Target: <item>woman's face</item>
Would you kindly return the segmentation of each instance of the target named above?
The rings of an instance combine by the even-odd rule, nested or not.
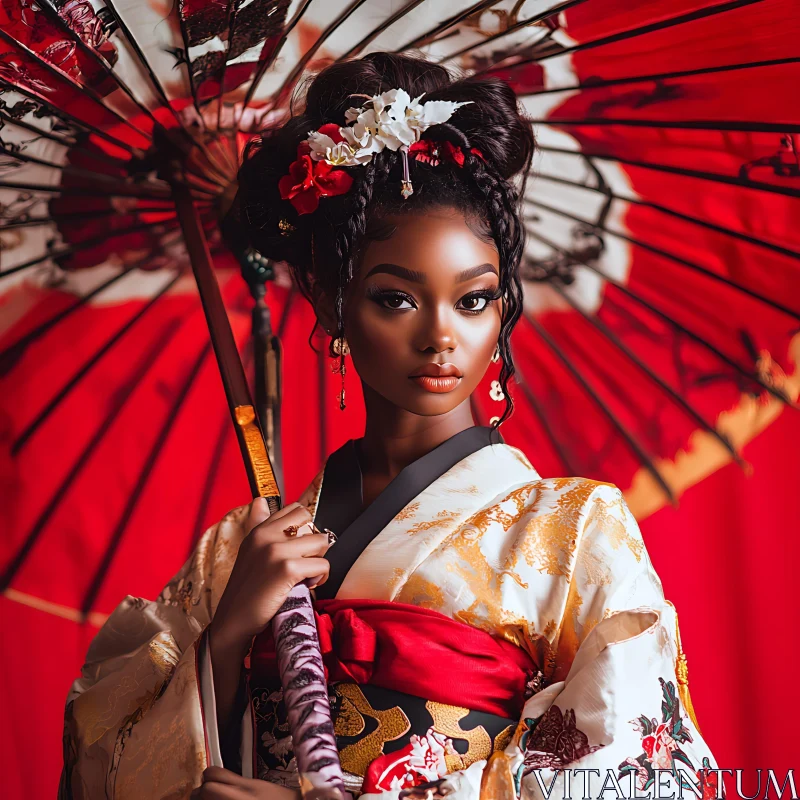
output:
[[[472,231],[461,213],[448,209],[434,209],[423,214],[405,214],[386,218],[386,222],[396,229],[388,239],[368,242],[362,250],[358,273],[348,287],[344,315],[345,333],[355,368],[365,385],[392,404],[416,415],[433,416],[449,412],[469,397],[484,375],[497,344],[501,325],[501,301],[497,298],[499,283],[499,260],[496,248]]]

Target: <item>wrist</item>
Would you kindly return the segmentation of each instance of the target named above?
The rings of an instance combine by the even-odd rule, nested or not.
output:
[[[252,636],[233,629],[215,618],[208,626],[208,633],[210,645],[210,650],[213,660],[215,656],[220,657],[226,660],[235,658],[239,661],[243,660],[249,649],[253,638]]]

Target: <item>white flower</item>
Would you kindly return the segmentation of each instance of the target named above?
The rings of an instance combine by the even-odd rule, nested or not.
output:
[[[404,89],[392,89],[369,98],[362,107],[351,107],[345,113],[345,118],[349,125],[338,129],[346,141],[336,143],[331,137],[312,131],[308,137],[312,158],[325,161],[334,165],[352,166],[366,163],[385,148],[395,151],[414,144],[429,127],[447,121],[458,108],[471,102],[430,101],[421,103],[424,94],[412,99]]]
[[[335,166],[354,166],[364,162],[357,159],[356,148],[347,139],[337,142],[329,136],[318,131],[313,131],[308,134],[307,141],[309,145],[311,158],[317,161],[324,161]],[[350,129],[340,128],[340,134],[343,134]]]

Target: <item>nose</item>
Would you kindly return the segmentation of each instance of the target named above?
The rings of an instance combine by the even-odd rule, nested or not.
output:
[[[416,345],[419,351],[432,354],[454,351],[457,346],[457,338],[451,317],[448,313],[449,309],[440,308],[427,315],[420,315],[421,326],[417,338]]]

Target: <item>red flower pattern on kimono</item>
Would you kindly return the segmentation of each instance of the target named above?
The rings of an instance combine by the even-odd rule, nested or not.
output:
[[[574,709],[568,709],[563,712],[554,704],[538,721],[525,743],[525,768],[527,772],[533,769],[550,768],[554,769],[564,767],[580,758],[600,749],[603,745],[590,745],[587,735],[577,728]]]
[[[710,764],[708,758],[703,759],[704,766],[696,772],[698,783],[698,787],[702,789],[702,800],[713,800],[716,798],[718,789],[719,773],[715,772],[710,769]]]
[[[691,731],[686,727],[687,718],[683,711],[673,682],[658,678],[662,688],[661,722],[644,714],[630,721],[636,731],[640,734],[643,752],[635,758],[629,757],[618,766],[618,778],[635,772],[638,789],[648,790],[655,781],[656,770],[669,770],[680,786],[694,790],[686,776],[678,768],[678,763],[688,767],[703,783],[703,800],[710,800],[716,792],[716,782],[713,789],[706,789],[706,780],[713,781],[712,777],[700,774],[703,770],[697,771],[688,755],[682,750],[681,744],[693,742]],[[709,770],[710,764],[707,758],[703,760],[703,767]]]
[[[434,781],[446,775],[448,771],[445,756],[456,752],[450,739],[430,728],[424,737],[412,735],[409,744],[400,750],[379,757],[370,764],[364,777],[362,792],[371,793],[409,788]]]
[[[308,146],[305,142],[298,147],[297,160],[290,165],[288,174],[279,179],[279,190],[282,199],[290,201],[299,214],[312,213],[317,209],[320,197],[328,197],[344,194],[351,188],[354,178],[344,170],[336,168],[324,161],[313,161]]]
[[[653,733],[643,737],[642,744],[648,759],[655,769],[672,769],[672,752],[678,749],[678,744],[669,733],[671,723],[663,722],[658,725]]]

